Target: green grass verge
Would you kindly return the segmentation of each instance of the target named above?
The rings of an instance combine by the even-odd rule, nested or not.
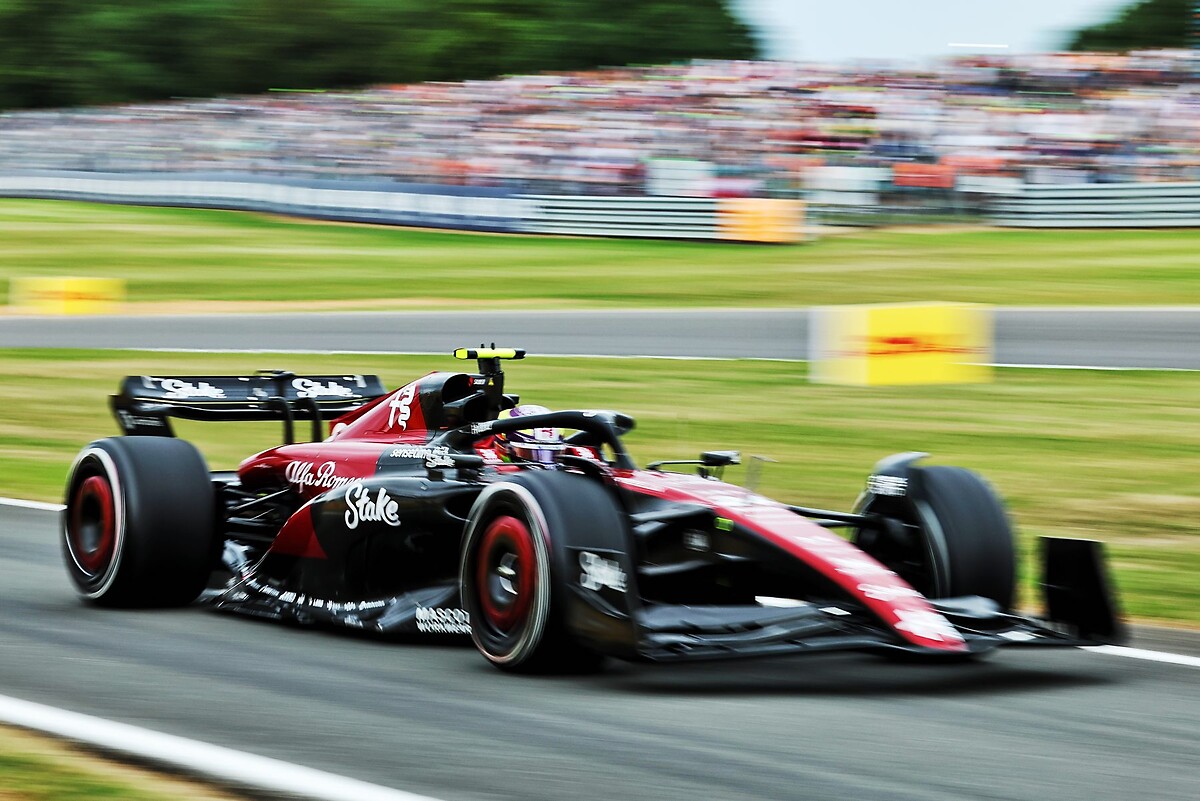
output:
[[[0,728],[0,798],[4,801],[100,801],[107,798],[116,801],[232,801],[232,796],[212,790],[206,786],[147,770],[127,766],[72,747],[62,742],[15,729]]]
[[[759,489],[784,501],[837,508],[849,508],[873,463],[883,455],[906,450],[929,451],[937,463],[962,465],[986,474],[1008,500],[1029,551],[1036,534],[1094,537],[1108,541],[1127,609],[1136,616],[1200,624],[1200,499],[1196,478],[1200,473],[1200,373],[1000,370],[993,385],[853,389],[807,384],[803,364],[761,361],[689,362],[648,359],[536,359],[509,366],[509,388],[527,400],[558,408],[616,408],[635,415],[639,424],[628,440],[637,460],[693,457],[702,449],[731,448],[780,460],[767,466]],[[347,357],[0,350],[0,494],[57,501],[70,460],[85,442],[117,432],[107,410],[107,398],[125,373],[244,374],[262,367],[284,366],[301,372],[378,372],[390,388],[432,369],[454,369],[450,358],[405,356]],[[230,467],[255,450],[277,444],[278,425],[179,423],[179,433],[200,445],[214,467]],[[727,477],[740,482],[745,467],[732,469]]]
[[[1200,304],[1200,231],[1031,231],[915,229],[854,232],[791,246],[497,236],[313,223],[238,212],[130,207],[12,199],[0,201],[0,285],[14,276],[92,275],[127,279],[130,302],[206,301],[362,305],[385,308],[537,305],[541,307],[778,306],[923,300],[947,300],[1022,305]]]

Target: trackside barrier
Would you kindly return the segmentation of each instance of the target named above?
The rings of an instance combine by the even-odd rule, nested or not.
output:
[[[75,277],[13,277],[10,282],[10,305],[14,310],[42,314],[64,315],[107,314],[117,311],[125,295],[125,283],[122,279]]]
[[[814,213],[824,221],[843,224],[886,224],[903,217],[906,222],[920,222],[920,213],[928,212],[943,217],[982,218],[998,226],[1035,228],[1080,227],[1200,227],[1200,183],[1028,183],[1013,176],[958,174],[950,185],[948,172],[933,165],[908,165],[891,171],[881,167],[824,166],[811,168],[805,173],[805,195]],[[921,194],[939,185],[934,194]]]
[[[1200,183],[1122,183],[1059,185],[1022,184],[1019,189],[995,198],[991,205],[991,221],[998,225],[1012,227],[1072,228],[1085,227],[1200,227]]]
[[[497,189],[403,184],[380,180],[363,181],[293,180],[243,174],[187,174],[54,173],[0,176],[0,196],[81,200],[123,204],[228,209],[284,214],[320,219],[480,231],[509,232],[521,231],[530,213],[530,202]]]
[[[202,173],[127,174],[121,173],[40,172],[0,175],[0,197],[39,197],[130,204],[232,209],[286,214],[312,218],[464,230],[588,236],[730,240],[760,242],[793,242],[805,238],[806,209],[798,200],[522,195],[499,188],[406,184],[382,180],[293,179],[249,174]],[[1006,179],[959,177],[942,202],[1005,227],[1200,227],[1200,183],[1026,184]],[[887,209],[879,192],[885,185],[881,168],[828,168],[816,174],[807,200],[820,209],[852,211],[865,222]]]
[[[532,213],[524,229],[530,233],[579,236],[652,237],[711,240],[719,238],[717,201],[707,198],[626,197],[536,195],[522,197],[532,204]]]
[[[186,174],[41,173],[0,176],[0,196],[68,199],[130,204],[230,209],[288,214],[312,218],[467,230],[560,235],[778,242],[796,242],[803,236],[804,205],[794,200],[530,195],[516,195],[501,189],[400,184],[384,181],[301,181],[243,174]]]
[[[718,226],[720,238],[739,242],[790,243],[797,241],[803,229],[804,206],[802,201],[779,199],[741,198],[729,198],[718,201]]]
[[[692,239],[772,243],[795,243],[803,236],[804,208],[801,201],[757,198],[611,197],[538,195],[524,197],[534,203],[534,211],[527,228],[530,233],[587,236]]]
[[[814,382],[866,386],[920,384],[978,383],[991,381],[993,330],[990,307],[976,304],[942,303],[916,303],[817,307],[810,316],[810,380]]]

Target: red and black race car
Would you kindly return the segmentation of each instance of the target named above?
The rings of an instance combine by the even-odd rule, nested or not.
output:
[[[581,669],[608,657],[648,661],[755,656],[852,648],[962,658],[1005,645],[1075,645],[1118,640],[1122,634],[1098,542],[1043,539],[1045,618],[1036,620],[1013,611],[1016,571],[1013,532],[1001,500],[987,483],[964,468],[920,465],[921,453],[896,454],[877,463],[852,513],[790,506],[720,480],[722,469],[739,458],[732,452],[707,452],[695,461],[635,465],[622,440],[635,421],[614,411],[551,411],[523,406],[505,391],[501,359],[522,359],[524,351],[490,348],[456,351],[458,358],[478,360],[478,372],[433,372],[389,393],[374,376],[301,376],[279,371],[248,377],[128,377],[111,404],[125,436],[97,440],[80,452],[70,472],[62,530],[66,566],[83,597],[99,605],[180,606],[201,598],[218,609],[260,617],[388,633],[467,634],[490,662],[510,670]],[[171,417],[211,420],[282,419],[286,443],[250,457],[235,471],[210,471],[196,447],[173,436]],[[297,420],[311,421],[312,442],[295,442]],[[694,464],[692,475],[668,469]]]

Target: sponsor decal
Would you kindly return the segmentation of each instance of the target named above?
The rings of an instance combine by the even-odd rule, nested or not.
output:
[[[875,495],[884,496],[900,497],[907,494],[908,478],[886,475],[870,475],[867,481],[867,490]]]
[[[149,416],[136,415],[124,410],[118,410],[117,413],[120,421],[123,428],[127,429],[132,428],[164,428],[166,424],[164,420],[160,418]]]
[[[294,461],[289,463],[285,469],[285,480],[301,489],[313,487],[324,489],[330,489],[344,486],[355,479],[336,475],[336,464],[332,461],[328,461],[315,468],[313,463],[309,462]]]
[[[580,553],[579,562],[582,572],[579,583],[586,589],[595,591],[607,587],[620,592],[624,592],[626,588],[627,576],[617,561],[608,559],[591,552],[584,551]]]
[[[842,548],[830,542],[826,534],[813,534],[801,532],[785,531],[784,535],[793,542],[815,552],[831,552],[839,554],[843,552]]]
[[[470,634],[469,614],[466,610],[455,608],[430,608],[418,606],[415,616],[415,620],[418,631],[422,633],[449,634]]]
[[[718,493],[710,495],[710,500],[713,504],[730,510],[749,509],[763,507],[778,507],[778,503],[767,498],[749,493]]]
[[[348,529],[356,529],[361,522],[381,522],[393,527],[398,527],[401,523],[398,513],[398,504],[387,492],[385,488],[378,488],[376,495],[372,499],[370,490],[357,481],[349,485],[346,495],[347,509],[344,516],[345,524]]]
[[[305,378],[297,378],[292,381],[292,387],[297,390],[298,398],[341,397],[350,397],[354,396],[354,391],[333,381],[324,384],[320,382]]]
[[[561,437],[557,428],[551,427],[532,428],[529,432],[535,440],[540,443],[556,443],[561,441]]]
[[[487,433],[491,431],[493,423],[493,421],[486,421],[488,422],[475,423],[470,426],[470,433],[475,435]]]
[[[928,610],[896,610],[895,612],[900,621],[894,626],[897,630],[907,632],[917,638],[930,640],[938,642],[962,642],[962,638],[944,617],[936,612]]]
[[[448,448],[442,447],[436,449],[426,458],[425,465],[427,469],[449,468],[455,466],[454,460],[450,457]]]
[[[864,348],[865,353],[870,356],[898,356],[916,354],[949,354],[953,355],[977,353],[979,348],[961,346],[950,336],[928,333],[919,333],[910,335],[886,336],[873,336],[865,339]]]
[[[178,379],[151,379],[160,381],[161,388],[165,393],[164,397],[170,399],[185,399],[196,398],[225,399],[226,395],[223,390],[205,381],[194,384]]]
[[[697,551],[708,551],[710,547],[710,541],[707,533],[697,530],[686,530],[683,535],[683,544],[686,549]]]
[[[343,623],[360,627],[364,625],[358,614],[377,615],[379,611],[396,602],[396,597],[381,600],[340,602],[330,599],[325,599],[291,591],[283,591],[249,576],[240,586],[240,589],[229,593],[222,598],[221,602],[241,603],[254,600],[256,596],[270,600],[280,606],[305,607],[309,610],[317,610],[329,616],[342,616]]]
[[[500,464],[504,462],[503,458],[495,449],[489,448],[485,448],[481,449],[477,449],[476,453],[481,456],[486,464]]]
[[[885,577],[894,577],[895,573],[867,556],[849,553],[843,553],[839,555],[831,554],[828,560],[838,573],[858,579],[865,583]]]
[[[391,458],[425,459],[425,467],[432,469],[436,468],[453,467],[454,463],[447,446],[426,447],[422,446],[402,446],[394,448],[389,454]]]
[[[863,583],[858,585],[857,591],[865,597],[889,603],[905,598],[918,598],[922,597],[920,593],[911,587],[882,585],[878,584]]]
[[[411,405],[415,397],[416,385],[409,385],[395,395],[389,403],[388,430],[397,426],[402,430],[406,430],[411,414]]]

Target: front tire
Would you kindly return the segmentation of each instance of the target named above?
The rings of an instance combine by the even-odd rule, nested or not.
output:
[[[913,484],[919,488],[915,497],[876,496],[861,512],[884,515],[910,527],[882,532],[859,530],[854,533],[854,542],[930,599],[976,595],[989,598],[1006,611],[1013,607],[1017,583],[1014,531],[999,494],[978,474],[960,467],[934,466],[914,469]]]
[[[211,478],[203,457],[191,443],[171,438],[131,436],[99,440],[86,447],[76,459],[68,479],[62,523],[62,547],[67,570],[80,595],[97,605],[119,607],[163,607],[187,605],[202,592],[213,567],[214,502]]]
[[[937,597],[980,596],[995,600],[1005,612],[1011,609],[1015,600],[1016,574],[1015,535],[1002,501],[992,487],[978,475],[960,467],[934,466],[922,470],[928,509],[922,511],[927,528],[939,529],[945,547],[934,549],[944,578]]]
[[[556,586],[553,538],[567,537],[571,531],[587,531],[588,526],[620,524],[615,502],[593,480],[577,475],[546,471],[518,475],[485,488],[473,506],[464,538],[460,564],[460,591],[464,609],[468,612],[473,640],[479,651],[495,666],[506,671],[529,673],[575,673],[596,670],[604,657],[578,643],[569,632],[562,615],[563,603]]]

